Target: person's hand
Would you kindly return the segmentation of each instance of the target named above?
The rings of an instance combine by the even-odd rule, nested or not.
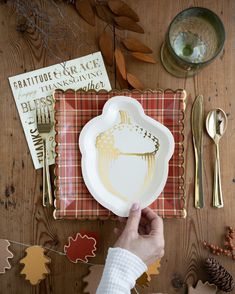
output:
[[[120,218],[120,222],[126,222],[126,224],[123,231],[117,228],[114,229],[114,232],[120,236],[114,245],[114,247],[119,247],[128,250],[133,253],[139,257],[148,265],[152,264],[156,259],[160,259],[164,254],[164,246],[163,223],[162,219],[148,207],[141,211],[139,205],[135,203],[132,207],[130,211],[128,219]]]

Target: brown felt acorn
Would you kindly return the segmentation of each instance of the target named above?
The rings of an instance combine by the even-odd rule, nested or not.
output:
[[[225,292],[229,292],[233,290],[235,285],[234,284],[233,278],[231,274],[221,265],[219,263],[216,259],[212,258],[208,258],[205,262],[205,267],[208,275],[208,279],[210,283],[215,284],[218,288],[218,289],[223,291]]]

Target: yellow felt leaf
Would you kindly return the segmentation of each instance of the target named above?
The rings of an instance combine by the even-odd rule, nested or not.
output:
[[[160,262],[161,260],[159,259],[157,260],[152,264],[149,266],[148,267],[147,274],[150,275],[155,275],[159,274]]]
[[[151,280],[151,277],[146,273],[148,272],[144,272],[136,281],[136,284],[141,287],[143,288],[144,287],[148,287]]]
[[[20,264],[24,264],[24,267],[21,273],[26,275],[25,279],[30,281],[29,282],[33,285],[37,284],[42,280],[46,278],[46,275],[50,273],[50,271],[46,264],[50,263],[51,259],[44,255],[44,249],[40,246],[32,246],[30,247],[29,247],[25,250],[27,254],[24,258],[20,260]]]

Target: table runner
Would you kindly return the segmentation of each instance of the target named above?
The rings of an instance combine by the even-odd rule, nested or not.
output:
[[[55,165],[55,206],[54,217],[57,219],[97,219],[114,218],[113,213],[100,205],[90,194],[86,187],[82,177],[81,168],[81,155],[79,149],[78,142],[79,134],[83,126],[91,119],[96,116],[101,114],[103,106],[108,99],[114,96],[120,95],[129,96],[138,100],[142,105],[146,114],[157,120],[170,129],[174,137],[175,143],[175,151],[169,163],[169,172],[167,182],[164,190],[156,201],[149,206],[164,218],[181,218],[186,216],[184,188],[184,117],[186,92],[183,90],[153,90],[140,91],[136,90],[131,91],[125,90],[121,91],[115,90],[109,92],[105,91],[96,92],[92,91],[87,92],[70,90],[65,91],[61,90],[56,90],[54,94],[55,102],[55,128],[56,134],[55,138],[56,146],[55,150],[56,154]]]

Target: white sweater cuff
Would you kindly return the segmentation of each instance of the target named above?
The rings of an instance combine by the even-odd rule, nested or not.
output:
[[[100,284],[97,290],[96,294],[109,294],[130,293],[130,291],[134,286],[137,278],[141,276],[147,269],[146,265],[139,257],[127,250],[120,248],[109,248],[108,253],[106,260],[105,266]]]

